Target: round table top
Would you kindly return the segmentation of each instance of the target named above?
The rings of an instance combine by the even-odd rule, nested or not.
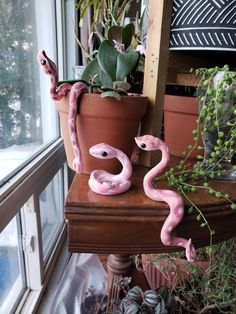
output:
[[[180,248],[167,247],[162,244],[160,238],[160,232],[164,222],[169,214],[169,206],[165,203],[152,200],[146,196],[143,190],[143,178],[149,169],[139,166],[135,166],[133,172],[131,189],[122,194],[113,196],[105,196],[96,194],[89,189],[88,183],[89,175],[76,175],[68,193],[65,206],[65,216],[68,221],[68,227],[69,233],[68,237],[69,249],[75,252],[83,250],[83,252],[108,253],[120,253],[124,254],[128,252],[133,254],[167,252],[179,250]],[[221,198],[216,198],[205,191],[199,190],[195,193],[191,193],[191,198],[196,205],[202,212],[207,220],[211,228],[215,232],[213,236],[213,244],[236,236],[236,212],[230,208],[230,204]],[[200,227],[201,222],[197,221],[196,217],[199,213],[196,211],[188,215],[187,209],[190,205],[186,199],[185,204],[186,213],[182,221],[173,231],[173,235],[185,238],[191,238],[195,246],[198,247],[209,245],[210,241],[210,235],[207,227]],[[222,191],[229,194],[232,200],[236,201],[236,182],[225,182],[212,180],[211,186]],[[159,181],[160,188],[167,188],[166,182]]]

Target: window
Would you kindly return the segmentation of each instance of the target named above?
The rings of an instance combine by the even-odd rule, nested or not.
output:
[[[24,293],[26,289],[26,279],[24,265],[23,261],[24,261],[23,255],[22,244],[20,240],[21,230],[19,220],[19,215],[17,215],[5,228],[0,235],[0,297],[0,313],[10,313],[11,310],[15,308],[17,302]]]
[[[63,214],[63,198],[62,173],[61,169],[53,179],[41,193],[39,197],[40,220],[41,224],[42,236],[43,256],[44,264],[47,261],[53,248],[55,242],[61,229],[62,224],[64,223]]]
[[[55,34],[55,30],[54,1],[47,1],[17,0],[19,1],[0,0],[0,27],[1,31],[0,42],[0,70],[1,74],[0,83],[0,184],[2,185],[27,161],[51,141],[58,136],[58,132],[56,115],[53,103],[50,101],[49,90],[49,80],[40,72],[36,59],[37,52],[44,48],[50,56],[55,59]]]
[[[38,51],[44,49],[50,57],[59,64],[60,76],[65,72],[63,56],[63,14],[66,6],[69,2],[74,6],[74,1],[40,0],[0,0],[0,26],[1,30],[0,43],[0,69],[1,73],[0,82],[0,314],[20,312],[27,313],[33,313],[49,279],[62,241],[65,237],[65,223],[63,217],[63,209],[64,197],[67,190],[67,168],[65,164],[65,155],[63,143],[59,136],[58,119],[54,104],[50,99],[49,89],[50,81],[38,66],[36,58]]]

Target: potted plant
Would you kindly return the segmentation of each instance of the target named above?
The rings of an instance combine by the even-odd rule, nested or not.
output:
[[[185,86],[167,85],[164,100],[164,139],[170,150],[170,155],[177,157],[183,157],[182,152],[186,150],[189,145],[195,145],[192,134],[192,130],[197,128],[197,123],[196,123],[199,113],[199,105],[198,100],[196,97],[196,88],[192,86]],[[189,156],[191,159],[195,159],[199,153],[198,149],[194,149]],[[201,137],[199,137],[198,146],[203,144],[202,143]]]
[[[196,74],[201,77],[200,83],[201,87],[198,98],[200,102],[200,108],[201,108],[198,121],[199,126],[195,132],[197,131],[196,136],[200,131],[204,144],[204,159],[198,166],[209,175],[217,176],[218,179],[232,180],[236,180],[236,170],[232,163],[233,163],[233,156],[236,151],[236,72],[230,71],[228,65],[226,65],[222,68],[217,67],[208,69],[204,68],[196,69]]]
[[[119,172],[120,166],[116,159],[107,161],[96,159],[89,155],[89,148],[97,143],[104,142],[121,150],[130,157],[134,146],[134,138],[137,134],[140,122],[146,111],[147,103],[147,98],[140,95],[132,94],[128,94],[128,90],[130,86],[127,82],[127,77],[138,65],[140,54],[131,44],[134,32],[134,26],[130,24],[124,27],[118,26],[111,27],[108,32],[108,38],[103,41],[100,45],[96,56],[86,67],[82,76],[81,80],[87,87],[88,93],[83,93],[79,99],[78,109],[79,113],[76,122],[76,131],[81,151],[82,166],[81,173],[89,173],[95,169],[103,169],[115,173]],[[56,107],[59,112],[61,121],[62,133],[64,139],[68,163],[73,168],[74,149],[70,140],[70,136],[68,128],[68,119],[69,105],[74,99],[75,95],[71,95],[73,82],[63,82],[60,86],[57,81],[57,73],[51,81],[55,85],[53,90],[60,93],[60,90],[69,89],[61,99],[56,99]],[[39,53],[38,60],[43,67],[46,73],[51,75],[55,66],[47,73],[47,66],[53,62],[43,57]]]
[[[211,179],[226,179],[235,180],[235,173],[236,167],[230,159],[236,152],[235,140],[236,136],[236,130],[235,113],[236,101],[234,88],[236,80],[235,74],[229,70],[228,65],[221,68],[217,67],[208,69],[202,68],[195,70],[196,75],[201,76],[198,92],[198,96],[200,103],[199,115],[196,121],[196,128],[192,130],[193,144],[189,144],[186,150],[182,152],[182,159],[177,162],[176,166],[168,169],[163,176],[156,178],[156,182],[165,179],[170,187],[177,189],[188,202],[188,213],[196,213],[196,218],[199,222],[200,226],[208,229],[210,238],[208,242],[212,243],[212,239],[214,232],[201,210],[195,204],[191,195],[198,190],[210,194],[218,199],[223,199],[227,201],[232,210],[236,209],[235,201],[230,199],[230,195],[223,189],[225,185],[218,186],[217,190],[211,184]],[[199,152],[197,155],[198,162],[191,161],[189,157],[194,149]],[[209,154],[208,141],[209,137],[215,139],[211,141],[211,150]],[[202,136],[204,140],[204,145],[197,144]],[[216,79],[216,73],[221,73],[220,79]]]
[[[114,300],[108,300],[108,306],[109,308],[104,314],[141,314],[168,314],[174,313],[175,302],[174,295],[167,289],[159,288],[161,289],[144,290],[143,291],[141,287],[137,286],[130,287],[131,277],[123,277],[113,284],[118,287],[121,292],[121,299],[117,304],[113,304]]]
[[[167,285],[175,298],[175,313],[235,313],[236,309],[236,294],[235,285],[236,281],[235,264],[236,252],[235,248],[236,242],[236,238],[209,247],[198,249],[197,253],[198,259],[194,264],[187,263],[182,254],[178,253],[144,255],[142,259],[144,272],[150,285],[151,289],[160,289],[159,283]],[[160,282],[160,277],[163,280]]]

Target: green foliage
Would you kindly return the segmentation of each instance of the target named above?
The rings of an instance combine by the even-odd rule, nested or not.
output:
[[[228,65],[226,65],[222,68],[217,67],[208,69],[202,68],[196,70],[196,74],[201,77],[200,83],[203,87],[198,96],[201,108],[198,122],[201,127],[201,134],[205,143],[211,143],[206,146],[204,160],[201,166],[208,172],[212,171],[216,172],[217,170],[221,171],[220,167],[218,167],[221,161],[230,160],[232,155],[236,150],[236,109],[236,73],[230,71]]]
[[[216,197],[216,199],[221,198],[228,202],[230,207],[234,210],[236,209],[236,204],[230,199],[230,195],[214,189],[211,185],[211,179],[226,178],[232,172],[236,172],[230,162],[232,155],[236,153],[236,118],[235,114],[236,104],[236,95],[235,91],[236,83],[236,74],[229,71],[228,65],[222,68],[217,67],[208,69],[202,68],[195,70],[196,75],[201,76],[198,92],[200,104],[200,111],[196,129],[192,131],[193,135],[194,145],[189,145],[187,149],[183,154],[183,159],[175,166],[169,169],[165,172],[164,176],[156,178],[156,183],[163,178],[167,180],[168,184],[179,192],[190,202],[189,213],[195,213],[197,219],[202,227],[208,228],[211,242],[214,232],[201,211],[196,205],[190,194],[201,191]],[[194,149],[199,150],[198,160],[197,164],[192,162],[189,157]],[[198,145],[198,139],[203,136],[204,143],[204,147]],[[217,81],[214,81],[219,72],[221,76]],[[209,141],[211,146],[209,148]]]
[[[135,29],[134,24],[130,23],[123,27],[124,26],[117,26],[119,25],[113,26],[111,26],[108,30],[108,38],[110,41],[114,41],[116,42],[124,45],[124,50],[125,50],[131,45],[133,37],[135,34]]]
[[[230,313],[232,314],[236,312],[236,254],[236,238],[209,247],[203,248],[197,250],[198,261],[194,265],[186,262],[182,253],[161,254],[153,255],[154,258],[152,263],[166,276],[170,275],[171,290],[174,292],[176,301],[176,309],[178,313],[196,313],[200,314],[209,313]],[[173,282],[172,277],[176,274],[177,281]],[[208,265],[204,267],[200,262],[207,262]],[[164,259],[168,262],[166,263],[160,262]],[[184,271],[183,270],[183,261],[185,266]]]
[[[118,25],[123,26],[125,16],[129,9],[131,4],[138,1],[136,0],[81,0],[76,4],[76,8],[80,10],[81,23],[84,16],[91,7],[93,14],[92,26],[96,32],[98,25],[102,25],[105,31],[105,35],[106,37],[109,28],[114,25]]]
[[[140,35],[143,23],[143,19],[139,17],[140,14],[136,13],[136,18],[134,23],[125,24],[124,20],[132,4],[140,3],[140,0],[127,0],[123,1],[117,0],[104,0],[100,1],[94,0],[80,0],[76,6],[80,11],[80,15],[82,19],[87,11],[91,9],[92,13],[93,35],[96,34],[100,41],[98,49],[94,50],[90,44],[90,54],[85,49],[77,37],[78,43],[88,59],[90,60],[82,76],[82,80],[88,83],[90,92],[102,93],[102,97],[114,97],[119,100],[122,95],[127,95],[127,91],[130,89],[131,85],[127,84],[127,80],[132,82],[132,86],[136,86],[141,93],[140,83],[133,82],[133,72],[143,72],[144,68],[144,56],[139,53],[136,48],[142,41]]]
[[[115,313],[122,314],[166,314],[171,313],[171,308],[174,308],[175,301],[173,296],[168,289],[150,290],[143,291],[139,286],[134,286],[126,292],[126,296],[122,299],[119,305],[117,310],[111,311],[106,312],[106,314],[110,313],[117,314]]]
[[[128,46],[125,50],[125,46],[131,43],[134,30],[130,23],[124,27],[119,26],[117,32],[112,28],[109,34],[109,39],[104,40],[100,45],[98,49],[97,55],[94,60],[91,61],[85,69],[81,78],[83,80],[89,83],[93,87],[95,86],[97,92],[104,91],[103,97],[115,97],[119,99],[121,95],[125,95],[130,86],[126,81],[127,76],[132,73],[139,61],[139,54],[132,46]],[[94,90],[92,87],[92,93]],[[112,39],[113,37],[117,39]]]

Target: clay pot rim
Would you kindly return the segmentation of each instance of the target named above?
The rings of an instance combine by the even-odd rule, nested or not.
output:
[[[79,107],[79,111],[81,115],[85,115],[93,117],[101,117],[99,118],[107,117],[114,118],[121,117],[125,120],[132,120],[137,118],[141,119],[146,113],[148,104],[148,97],[136,94],[138,96],[122,96],[120,101],[112,97],[108,97],[102,98],[101,94],[83,93],[81,96],[81,102]],[[55,102],[56,108],[58,112],[64,113],[68,114],[69,110],[69,93],[60,100]],[[114,108],[118,108],[118,113],[115,114]],[[94,109],[97,112],[94,115]],[[89,106],[85,106],[88,102]]]
[[[199,106],[198,99],[195,97],[189,96],[169,95],[165,95],[164,107],[164,111],[168,111],[173,112],[188,114],[199,114]]]

